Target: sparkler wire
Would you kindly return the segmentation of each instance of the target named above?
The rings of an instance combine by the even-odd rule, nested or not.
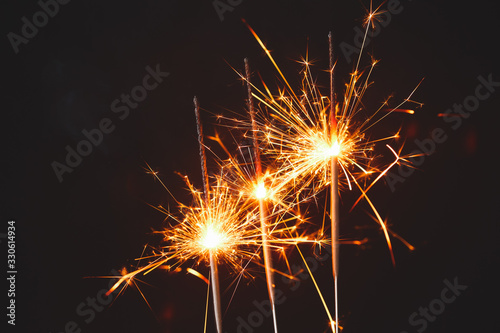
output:
[[[331,173],[330,192],[330,206],[332,253],[332,266],[334,282],[335,312],[334,324],[335,322],[334,332],[338,333],[338,315],[339,311],[338,302],[338,284],[339,250],[339,211],[338,176],[339,172],[337,156],[332,156],[330,164]],[[336,114],[335,112],[336,108],[334,88],[334,57],[333,50],[332,33],[330,32],[328,36],[329,44],[330,83],[330,119],[331,143],[338,143],[337,125]]]
[[[222,333],[222,316],[220,295],[220,291],[217,259],[211,248],[209,251],[209,260],[211,281],[213,304],[217,330],[218,333]],[[208,174],[206,164],[206,158],[205,147],[203,141],[203,127],[201,121],[198,101],[196,96],[193,100],[195,112],[197,127],[198,139],[200,155],[204,192],[205,205],[208,209],[210,200],[209,193],[209,185]]]
[[[267,286],[273,318],[274,329],[275,333],[278,333],[275,303],[274,284],[274,280],[272,268],[272,262],[271,249],[268,243],[268,235],[269,233],[267,223],[267,209],[265,199],[259,194],[258,199],[259,203],[260,219],[262,235],[262,248],[264,256],[264,264]],[[257,134],[258,131],[255,120],[255,112],[253,102],[252,92],[250,80],[250,66],[247,58],[245,58],[245,72],[248,96],[248,105],[252,128],[253,149],[255,162],[255,174],[257,186],[262,186],[262,188],[257,187],[257,190],[266,190],[262,177],[262,168],[259,149]]]

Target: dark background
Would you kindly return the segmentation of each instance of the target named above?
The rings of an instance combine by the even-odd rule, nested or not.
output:
[[[110,274],[110,270],[132,265],[146,243],[157,244],[150,230],[162,228],[164,216],[145,204],[173,204],[165,190],[142,169],[148,161],[178,198],[188,200],[184,184],[174,171],[186,173],[201,187],[192,97],[198,95],[207,134],[214,134],[212,113],[244,112],[245,89],[227,63],[241,70],[244,57],[249,57],[254,71],[260,71],[272,88],[275,74],[264,54],[240,19],[245,18],[262,38],[293,83],[297,83],[299,66],[296,62],[309,46],[310,57],[318,60],[315,72],[326,87],[327,33],[332,30],[338,59],[337,88],[341,90],[352,68],[339,49],[341,41],[353,45],[354,27],[361,25],[368,1],[243,1],[225,14],[222,22],[210,1],[73,1],[60,6],[58,14],[15,54],[6,36],[3,40],[3,137],[1,233],[6,233],[9,218],[17,222],[17,324],[13,332],[64,332],[65,324],[73,320],[83,332],[202,332],[207,285],[196,277],[184,274],[152,273],[141,287],[150,302],[152,311],[132,287],[88,322],[75,312],[79,305],[108,285],[108,281],[83,277]],[[418,332],[407,320],[411,314],[440,296],[444,278],[469,287],[432,322],[424,332],[494,331],[500,327],[497,316],[498,214],[497,148],[499,92],[494,93],[455,131],[437,115],[474,93],[480,75],[500,81],[498,61],[498,5],[493,1],[474,2],[402,0],[403,12],[393,16],[390,24],[368,45],[367,51],[381,60],[373,77],[374,85],[366,100],[367,108],[375,108],[391,93],[400,101],[425,77],[414,98],[425,105],[413,116],[397,116],[377,129],[386,134],[402,126],[402,136],[407,136],[404,154],[415,148],[414,139],[427,139],[434,128],[443,128],[449,138],[403,183],[397,183],[395,193],[382,183],[371,191],[373,199],[394,230],[417,248],[413,253],[393,238],[397,266],[393,269],[381,231],[366,213],[368,206],[361,205],[349,216],[348,209],[358,194],[343,192],[341,235],[347,238],[371,238],[366,247],[346,246],[341,247],[340,310],[344,332]],[[328,319],[310,279],[303,280],[295,291],[279,277],[276,284],[287,299],[278,308],[279,329],[283,332],[328,332]],[[111,118],[117,128],[60,183],[51,168],[52,161],[64,162],[66,145],[73,147],[84,138],[80,131],[97,127],[101,118]],[[109,109],[112,101],[142,82],[146,66],[157,66],[170,74],[123,122]],[[238,316],[245,318],[256,309],[252,302],[267,299],[263,273],[258,271],[254,281],[242,281],[224,318],[225,332],[237,332]],[[35,1],[2,1],[1,32],[20,34],[23,16],[30,18],[41,8]],[[332,310],[331,269],[327,260],[314,272]],[[222,268],[221,281],[224,290],[235,277]],[[271,318],[253,332],[272,332]],[[301,261],[293,251],[289,260],[298,265]],[[223,293],[223,303],[227,305],[232,291]],[[211,312],[207,331],[215,332]],[[6,239],[2,239],[1,248],[6,257]],[[304,245],[303,252],[310,257],[312,250]],[[6,292],[2,291],[2,307],[6,306]],[[199,271],[208,276],[207,267],[200,266]]]

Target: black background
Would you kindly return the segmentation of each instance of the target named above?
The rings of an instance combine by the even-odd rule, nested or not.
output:
[[[72,1],[60,7],[58,14],[15,54],[6,36],[3,40],[3,141],[1,233],[6,233],[9,218],[17,222],[17,308],[15,332],[63,332],[67,322],[75,321],[83,332],[202,332],[207,285],[192,275],[157,272],[146,278],[142,288],[152,306],[152,312],[136,290],[130,289],[88,323],[75,312],[78,306],[107,286],[108,281],[83,277],[109,274],[110,270],[132,265],[145,244],[156,242],[150,230],[161,228],[164,216],[145,204],[173,203],[164,189],[141,169],[147,160],[177,197],[187,200],[185,187],[175,170],[189,175],[201,187],[192,96],[199,96],[207,135],[214,133],[212,113],[245,112],[245,89],[227,63],[240,70],[245,56],[273,88],[275,72],[240,18],[245,18],[259,34],[293,83],[297,83],[300,66],[295,61],[309,49],[310,57],[318,60],[315,72],[327,86],[325,72],[328,53],[327,33],[332,30],[338,59],[337,88],[341,90],[352,68],[338,47],[342,41],[353,45],[356,26],[361,26],[368,1],[243,1],[220,19],[211,1]],[[425,332],[494,331],[500,327],[497,320],[498,206],[497,148],[499,92],[494,93],[455,131],[437,115],[474,93],[480,75],[500,81],[498,62],[498,7],[493,0],[475,2],[402,0],[403,8],[367,47],[367,52],[381,60],[373,77],[375,83],[366,98],[367,107],[376,107],[390,94],[400,101],[425,77],[414,98],[425,105],[413,116],[397,116],[377,129],[383,133],[394,131],[402,124],[402,136],[407,136],[404,154],[415,148],[414,139],[427,139],[434,128],[442,128],[448,137],[405,182],[397,184],[394,193],[381,183],[371,192],[375,202],[394,230],[417,248],[412,252],[393,239],[397,266],[393,269],[384,240],[375,223],[367,216],[368,206],[361,206],[348,216],[348,205],[356,199],[356,193],[343,192],[341,235],[347,238],[371,237],[367,247],[342,246],[340,287],[341,321],[345,332],[418,332],[407,320],[411,314],[440,296],[444,278],[469,286],[434,322],[429,322]],[[305,279],[295,291],[278,277],[277,285],[287,299],[278,308],[279,329],[283,332],[328,332],[328,319],[310,279]],[[50,165],[54,161],[64,162],[66,144],[74,147],[83,137],[80,131],[94,128],[108,116],[117,128],[60,183]],[[245,318],[256,309],[252,302],[267,299],[263,274],[257,271],[255,281],[242,281],[224,318],[225,332],[237,332],[238,316]],[[142,82],[147,66],[156,67],[170,74],[123,122],[109,109],[112,101]],[[20,34],[23,15],[30,19],[40,8],[35,1],[2,1],[1,32]],[[328,260],[314,271],[328,304],[332,309],[331,270]],[[235,278],[223,269],[220,276],[223,289]],[[271,318],[253,332],[272,332]],[[207,331],[214,332],[214,323],[210,312]],[[223,293],[223,303],[227,305],[232,293]],[[290,260],[299,265],[300,259],[292,251]],[[7,302],[6,291],[1,291],[3,309]],[[208,276],[207,267],[200,266],[199,271]],[[6,239],[1,244],[6,258]],[[302,248],[309,257],[310,248]]]

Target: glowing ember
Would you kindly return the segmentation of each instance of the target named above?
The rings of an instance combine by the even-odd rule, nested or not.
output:
[[[317,154],[319,158],[329,159],[333,157],[338,157],[341,152],[341,147],[337,140],[332,144],[330,145],[323,141],[318,144],[317,148],[315,153]]]
[[[223,247],[225,242],[224,235],[219,232],[209,225],[206,230],[202,233],[202,237],[199,242],[200,242],[201,246],[207,249],[211,250]]]
[[[259,199],[263,199],[266,197],[267,193],[265,186],[263,182],[259,182],[256,187],[254,193],[256,198]]]

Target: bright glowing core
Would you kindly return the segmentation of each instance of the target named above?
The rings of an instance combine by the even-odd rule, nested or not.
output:
[[[331,157],[332,156],[338,156],[340,153],[341,148],[340,145],[337,140],[336,140],[330,148]]]
[[[341,147],[337,140],[331,145],[330,145],[325,142],[320,144],[318,148],[317,147],[317,151],[322,157],[329,158],[334,157],[339,155],[341,151]]]
[[[201,243],[204,248],[210,249],[214,249],[220,247],[223,242],[223,235],[209,227],[208,227],[205,232],[201,240]]]
[[[259,182],[256,187],[255,190],[255,195],[257,199],[262,199],[266,197],[266,189],[264,183],[260,182]]]

